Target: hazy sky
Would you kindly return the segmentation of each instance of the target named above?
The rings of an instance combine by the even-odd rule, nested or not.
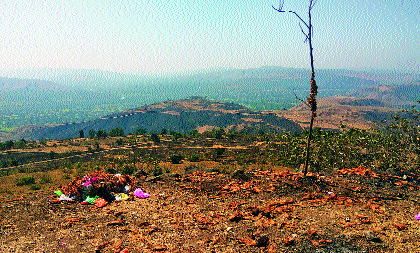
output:
[[[174,73],[207,69],[230,68],[251,68],[263,66],[275,66],[309,68],[308,44],[303,44],[304,39],[294,15],[274,11],[270,5],[278,6],[278,0],[164,0],[0,0],[0,69],[31,68],[70,68],[97,69],[121,72],[153,74]],[[420,73],[420,0],[319,0],[313,12],[315,68],[373,69],[392,69]],[[285,0],[284,9],[294,10],[307,20],[307,0]]]

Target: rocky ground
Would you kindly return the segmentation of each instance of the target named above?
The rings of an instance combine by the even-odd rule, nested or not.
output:
[[[0,204],[0,252],[197,252],[387,252],[420,252],[420,222],[413,217],[420,211],[418,178],[415,174],[402,177],[379,175],[360,167],[355,169],[343,170],[336,175],[324,176],[312,174],[305,178],[301,174],[284,171],[257,171],[249,172],[237,171],[230,175],[203,169],[184,175],[164,175],[140,179],[140,187],[152,196],[145,199],[134,198],[120,202],[113,202],[102,208],[84,205],[77,202],[55,202],[56,196],[51,192],[38,192],[15,199],[3,200]]]

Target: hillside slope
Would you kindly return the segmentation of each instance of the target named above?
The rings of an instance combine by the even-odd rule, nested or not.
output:
[[[125,133],[132,133],[141,128],[147,130],[147,132],[159,132],[163,129],[186,133],[195,130],[201,131],[219,127],[237,130],[244,130],[252,132],[261,131],[272,131],[279,132],[283,131],[292,132],[300,131],[301,127],[298,124],[269,112],[254,112],[245,107],[233,103],[217,102],[197,97],[189,99],[168,101],[138,108],[106,116],[99,119],[77,123],[43,126],[27,126],[16,129],[8,135],[7,139],[28,139],[32,140],[47,139],[56,139],[75,138],[79,136],[79,131],[83,130],[86,135],[91,130],[104,130],[108,132],[112,129],[117,128],[122,128]]]
[[[365,98],[359,98],[339,96],[335,96],[333,97],[317,98],[318,106],[317,117],[314,123],[316,127],[332,129],[339,129],[342,124],[351,127],[362,129],[369,129],[367,128],[382,126],[391,120],[393,115],[397,113],[401,114],[404,112],[400,109],[386,107],[381,101],[375,99]],[[300,104],[286,111],[276,111],[277,115],[293,121],[297,123],[304,128],[309,127],[310,119],[310,109],[303,103]]]

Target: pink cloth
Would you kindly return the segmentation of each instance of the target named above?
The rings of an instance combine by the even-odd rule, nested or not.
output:
[[[134,191],[134,195],[139,198],[143,198],[142,199],[150,197],[150,194],[146,193],[143,192],[141,188],[139,188]]]
[[[93,183],[98,177],[93,177],[95,178],[90,178],[89,180],[82,184],[85,186],[87,186]]]

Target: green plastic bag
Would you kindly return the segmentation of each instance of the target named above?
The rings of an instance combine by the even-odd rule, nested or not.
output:
[[[57,196],[61,196],[63,193],[59,190],[54,191],[55,194],[57,194]]]
[[[94,203],[95,205],[95,200],[99,198],[99,196],[93,196],[95,197],[87,196],[85,200],[87,202],[93,205]]]

